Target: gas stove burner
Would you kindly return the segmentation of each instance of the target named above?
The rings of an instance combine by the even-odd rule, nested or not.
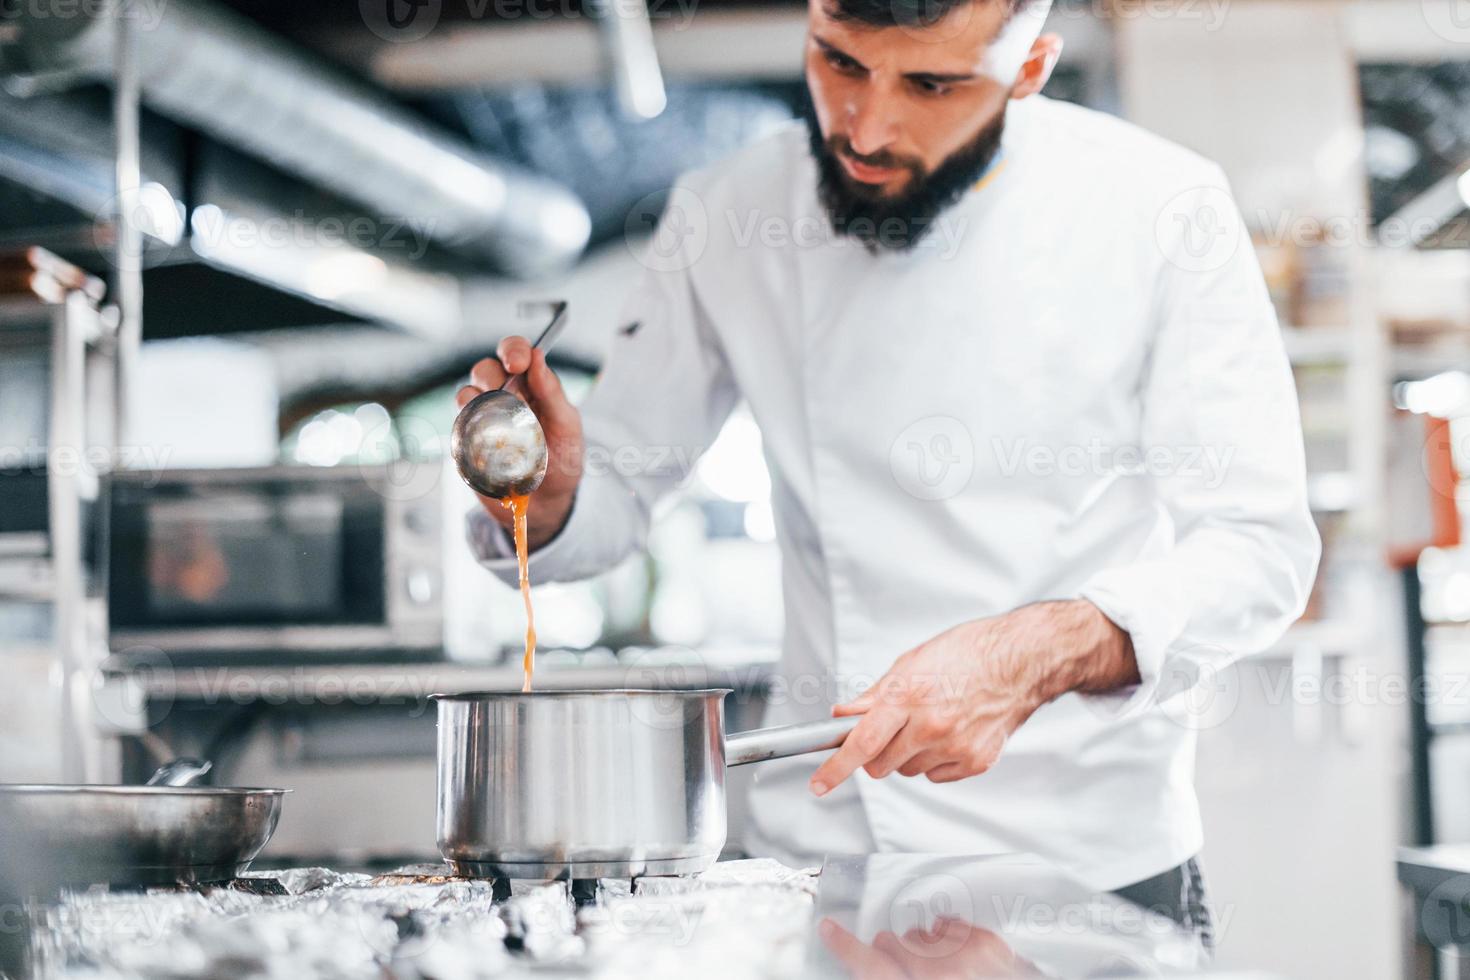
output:
[[[514,893],[513,887],[560,883],[565,885],[577,908],[595,905],[598,901],[600,885],[615,883],[618,891],[629,894],[636,890],[638,882],[688,879],[695,876],[690,874],[670,875],[644,875],[629,877],[618,875],[591,877],[525,878],[495,874],[465,873],[450,864],[425,863],[409,865],[378,875],[368,883],[373,886],[410,885],[420,884],[440,885],[456,881],[492,881],[494,900],[498,902],[509,900]]]
[[[205,883],[189,883],[179,886],[178,891],[190,891],[205,895],[209,895],[221,890],[239,892],[260,897],[276,897],[289,895],[288,891],[277,879],[270,877],[242,877],[221,882]]]
[[[368,883],[374,886],[383,885],[399,885],[424,884],[439,885],[454,881],[471,880],[475,877],[459,874],[447,864],[424,863],[407,865],[376,876]]]
[[[570,884],[570,891],[571,897],[578,909],[593,905],[597,902],[599,883],[599,879],[571,879]]]
[[[146,883],[96,883],[73,886],[78,889],[99,889],[107,894],[124,895],[172,894],[195,894],[210,896],[223,892],[236,892],[261,897],[274,897],[285,896],[290,893],[277,879],[267,876],[251,876],[204,881],[181,881]]]

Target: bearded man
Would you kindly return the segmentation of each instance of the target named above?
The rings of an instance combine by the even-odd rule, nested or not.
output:
[[[599,381],[579,410],[568,402],[542,354],[515,336],[475,367],[459,402],[528,370],[527,399],[545,429],[552,464],[529,515],[532,581],[574,580],[604,570],[644,544],[651,514],[743,397],[762,430],[782,561],[786,632],[768,723],[861,716],[837,752],[764,763],[753,789],[751,850],[801,866],[831,852],[1037,853],[1088,884],[1153,904],[1208,936],[1197,855],[1203,836],[1192,780],[1195,740],[1187,698],[1236,658],[1269,647],[1303,609],[1318,561],[1292,377],[1261,275],[1221,171],[1210,162],[1120,120],[1038,95],[1062,51],[1059,38],[1042,32],[1047,0],[811,0],[804,65],[812,118],[679,182]],[[470,515],[470,540],[486,565],[513,582],[504,508],[490,500]]]

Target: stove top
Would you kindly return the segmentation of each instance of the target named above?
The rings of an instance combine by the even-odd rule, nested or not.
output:
[[[566,970],[579,975],[686,976],[703,968],[724,975],[734,963],[747,962],[753,975],[797,975],[815,889],[816,869],[795,870],[767,860],[725,862],[698,876],[544,882],[460,877],[443,864],[412,865],[374,876],[313,868],[251,873],[229,882],[130,889],[99,887],[67,893],[57,904],[33,910],[30,950],[33,967],[45,976],[107,978],[166,976],[176,978],[253,975],[401,978],[508,976]]]
[[[29,963],[39,976],[94,980],[184,979],[246,976],[391,980],[475,980],[482,977],[715,977],[806,978],[888,975],[1006,976],[1191,976],[1207,959],[1197,936],[1116,896],[1099,894],[1033,857],[879,854],[859,857],[829,857],[819,873],[763,860],[721,862],[700,875],[546,882],[459,877],[442,864],[412,865],[374,876],[314,867],[254,873],[224,883],[130,889],[98,887],[66,893],[57,903],[30,909]]]

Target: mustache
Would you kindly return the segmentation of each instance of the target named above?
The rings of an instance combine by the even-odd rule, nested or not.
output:
[[[844,156],[861,164],[881,169],[904,169],[916,178],[921,178],[925,175],[922,163],[914,159],[901,157],[888,151],[881,151],[871,154],[861,154],[855,151],[847,138],[840,135],[834,135],[827,140],[828,153]]]
[[[849,140],[841,134],[823,134],[808,92],[807,110],[803,115],[809,131],[809,144],[817,172],[817,195],[837,233],[855,238],[872,253],[882,250],[906,251],[918,245],[941,214],[959,201],[996,158],[1002,143],[1005,120],[1004,109],[972,137],[969,143],[929,171],[918,161],[907,160],[887,150],[868,155],[853,153]],[[883,195],[881,190],[855,181],[841,165],[839,156],[844,154],[875,167],[907,169],[913,177],[898,195]]]

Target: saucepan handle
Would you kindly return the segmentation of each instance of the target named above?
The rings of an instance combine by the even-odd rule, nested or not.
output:
[[[749,731],[727,735],[725,742],[725,754],[727,767],[838,748],[860,720],[860,715],[808,723]]]

